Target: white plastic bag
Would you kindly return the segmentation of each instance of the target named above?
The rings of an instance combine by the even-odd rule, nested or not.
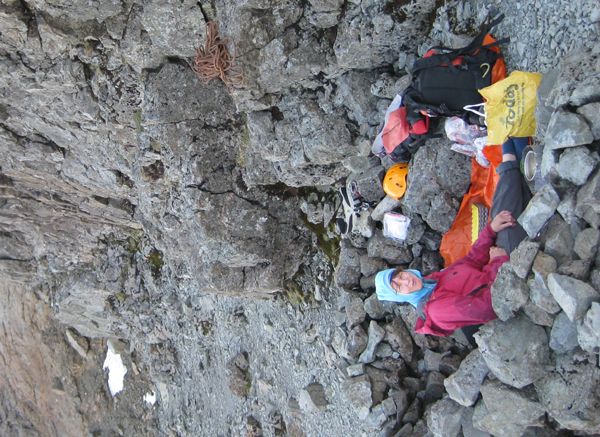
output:
[[[475,139],[474,144],[465,144],[455,143],[451,148],[452,150],[475,158],[480,165],[485,168],[489,168],[490,163],[483,153],[483,149],[486,145],[487,140],[487,136]]]
[[[446,119],[445,124],[445,129],[447,137],[451,140],[461,144],[468,144],[472,145],[476,139],[486,136],[486,129],[480,126],[467,124],[464,120],[459,117],[451,117]]]
[[[401,214],[389,212],[384,214],[383,225],[383,235],[388,238],[391,238],[398,241],[402,242],[406,240],[411,219]]]

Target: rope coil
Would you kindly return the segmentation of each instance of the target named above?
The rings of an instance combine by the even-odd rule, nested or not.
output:
[[[226,85],[229,93],[232,94],[235,87],[241,87],[245,79],[242,66],[233,66],[236,54],[235,43],[231,37],[223,37],[218,34],[219,22],[208,22],[205,47],[198,47],[196,57],[191,67],[192,69],[202,80],[206,84],[215,78],[220,78]],[[231,42],[233,49],[233,55],[229,54],[227,47],[227,42]]]

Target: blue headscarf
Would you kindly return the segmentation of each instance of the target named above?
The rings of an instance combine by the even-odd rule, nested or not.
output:
[[[399,294],[392,288],[391,283],[392,274],[396,269],[388,269],[382,271],[377,274],[375,279],[376,291],[379,300],[403,303],[407,302],[417,308],[419,301],[435,287],[436,281],[423,279],[421,273],[417,270],[404,270],[415,275],[424,282],[422,289],[406,295]]]

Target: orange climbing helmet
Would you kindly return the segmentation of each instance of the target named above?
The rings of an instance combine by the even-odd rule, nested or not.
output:
[[[405,193],[407,184],[406,180],[408,171],[408,163],[400,163],[392,166],[387,172],[383,181],[383,188],[386,194],[396,199],[400,199]]]

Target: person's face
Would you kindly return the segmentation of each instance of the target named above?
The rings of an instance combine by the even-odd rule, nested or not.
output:
[[[412,273],[404,271],[399,274],[391,280],[391,285],[396,293],[406,295],[421,289],[423,285],[422,280],[416,275]]]

